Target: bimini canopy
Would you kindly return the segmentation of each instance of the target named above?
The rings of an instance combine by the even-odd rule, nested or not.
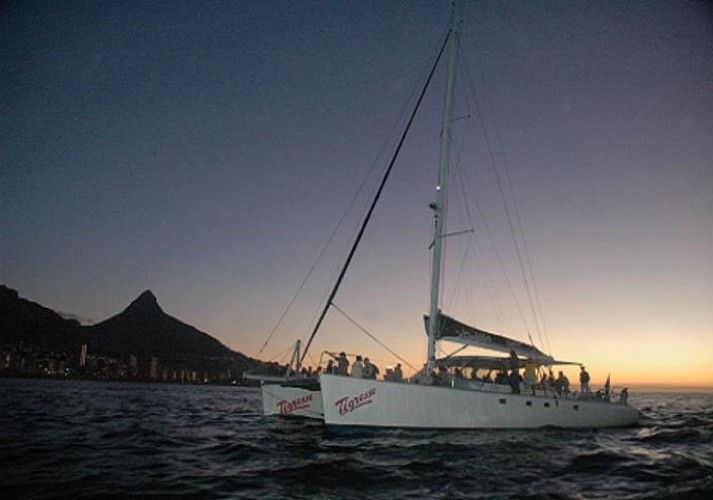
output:
[[[533,346],[501,335],[495,334],[469,326],[454,319],[446,315],[441,314],[439,333],[436,340],[443,340],[482,348],[500,352],[510,353],[513,349],[518,356],[535,360],[541,364],[552,364],[554,359]],[[428,330],[428,316],[425,316],[426,326]]]
[[[471,356],[453,356],[436,360],[436,365],[440,367],[451,368],[470,368],[474,369],[499,370],[503,369],[507,370],[511,370],[511,357]],[[549,362],[541,358],[538,360],[533,360],[536,366],[569,365],[581,365],[577,362],[561,361],[549,359]]]

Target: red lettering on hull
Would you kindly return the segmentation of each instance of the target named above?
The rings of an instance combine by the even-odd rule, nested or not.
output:
[[[336,401],[334,405],[338,407],[339,414],[342,416],[368,404],[372,403],[372,399],[376,392],[376,388],[371,388],[354,397],[344,397]]]
[[[282,400],[278,401],[276,405],[279,414],[286,415],[290,415],[296,411],[306,409],[310,407],[312,403],[313,399],[313,394],[306,394],[308,395],[301,396],[291,400]]]

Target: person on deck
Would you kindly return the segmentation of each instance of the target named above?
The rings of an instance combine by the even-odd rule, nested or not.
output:
[[[555,379],[552,368],[550,367],[548,371],[547,383],[550,389],[554,388],[555,384]]]
[[[351,376],[357,378],[363,378],[364,374],[364,364],[360,355],[356,355],[356,360],[352,366]]]
[[[513,369],[510,374],[509,382],[512,390],[512,394],[521,394],[520,385],[521,378],[517,370]]]
[[[332,374],[335,373],[335,368],[334,363],[332,359],[330,359],[324,371],[324,373],[328,374]]]
[[[520,361],[514,349],[511,349],[510,354],[510,366],[511,370],[519,371],[520,365]]]
[[[438,385],[438,381],[436,379],[436,375],[435,371],[431,370],[430,373],[426,368],[426,364],[420,372],[418,384],[423,385]]]
[[[525,363],[525,368],[524,375],[526,391],[530,391],[532,395],[535,395],[536,373],[536,368],[535,364],[533,360],[528,359]]]
[[[589,383],[590,381],[590,375],[586,370],[584,366],[581,366],[580,376],[581,394],[583,398],[587,398],[591,396],[591,391]]]
[[[375,379],[379,373],[378,367],[371,363],[368,357],[364,359],[363,378],[370,379]]]
[[[398,363],[394,369],[394,381],[399,382],[403,382],[403,373],[402,368],[400,363]]]
[[[555,390],[559,396],[569,393],[569,382],[568,378],[564,375],[562,371],[559,371],[558,378],[555,380],[554,387]]]
[[[620,394],[620,401],[619,399],[620,404],[624,404],[624,405],[628,404],[628,388],[623,388]]]
[[[344,352],[340,352],[337,362],[336,374],[346,376],[348,375],[349,362]]]
[[[440,380],[440,384],[439,385],[448,387],[452,386],[452,378],[448,371],[446,367],[442,366],[438,366],[438,376]]]

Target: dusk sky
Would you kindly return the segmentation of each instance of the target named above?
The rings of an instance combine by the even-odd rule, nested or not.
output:
[[[363,1],[123,2],[5,2],[0,13],[0,282],[46,306],[96,323],[118,313],[144,290],[151,288],[164,310],[249,356],[256,356],[348,207],[355,200],[320,262],[260,358],[283,360],[293,341],[307,336],[404,125],[404,118],[443,38],[450,13],[450,2]],[[528,341],[528,334],[558,358],[585,362],[597,386],[611,371],[613,381],[713,385],[713,10],[707,1],[465,2],[457,92],[449,231],[469,230],[471,213],[474,232],[449,238],[443,309],[465,322]],[[417,367],[425,360],[426,343],[423,316],[428,310],[432,215],[428,205],[435,195],[445,67],[440,66],[336,303],[352,318]],[[324,349],[366,354],[383,366],[397,361],[336,311],[332,310],[312,349],[313,362]],[[498,171],[517,234],[536,281],[525,286],[497,182]],[[538,329],[531,311],[528,287],[545,320]]]

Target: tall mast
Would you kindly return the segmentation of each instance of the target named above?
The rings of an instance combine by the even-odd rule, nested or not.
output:
[[[440,311],[439,306],[441,275],[443,266],[442,249],[446,221],[448,176],[450,161],[451,139],[451,131],[453,119],[453,99],[458,47],[459,42],[460,8],[460,0],[454,0],[451,21],[451,31],[448,62],[446,90],[444,102],[444,109],[441,134],[438,183],[437,188],[436,201],[430,205],[434,212],[435,221],[432,266],[430,309],[428,328],[428,350],[427,369],[429,373],[435,367],[436,341],[439,335],[440,321]]]

